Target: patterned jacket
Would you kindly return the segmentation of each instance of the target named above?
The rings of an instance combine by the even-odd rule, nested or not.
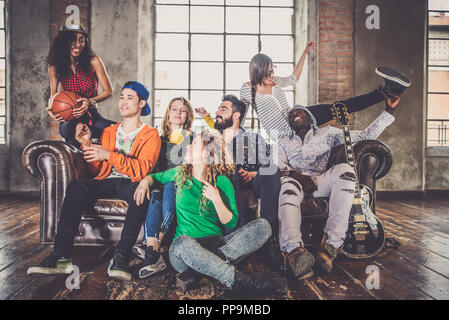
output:
[[[278,149],[278,156],[277,163],[280,170],[292,169],[305,175],[314,176],[323,174],[326,170],[331,150],[336,147],[344,143],[342,130],[338,128],[330,126],[318,129],[315,117],[309,112],[307,108],[300,106],[296,106],[288,112],[300,109],[306,111],[312,120],[312,127],[305,137],[303,143],[301,138],[295,134],[288,137],[284,137],[279,140]],[[353,144],[362,140],[372,140],[377,138],[395,119],[390,113],[384,111],[374,122],[365,129],[361,131],[350,131]]]

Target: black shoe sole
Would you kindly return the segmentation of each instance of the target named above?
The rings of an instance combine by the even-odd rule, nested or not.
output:
[[[395,82],[402,86],[406,88],[410,87],[411,83],[411,81],[407,78],[395,70],[389,67],[385,67],[379,66],[381,67],[376,68],[375,72],[380,76],[385,79]]]

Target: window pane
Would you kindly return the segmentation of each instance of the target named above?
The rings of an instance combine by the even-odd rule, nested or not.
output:
[[[0,57],[5,57],[5,32],[4,30],[0,30]]]
[[[449,2],[446,0],[429,0],[429,10],[449,10]]]
[[[224,0],[192,0],[189,2],[193,5],[197,4],[204,5],[222,5],[224,4]]]
[[[4,26],[4,1],[1,1],[0,4],[0,27],[3,28]]]
[[[293,34],[292,25],[292,18],[294,13],[293,9],[266,8],[261,9],[261,33],[276,34]]]
[[[445,68],[441,67],[442,68],[429,68],[429,89],[427,89],[431,92],[448,92],[449,94],[449,68]],[[448,110],[448,115],[449,113],[449,108]]]
[[[4,59],[0,59],[0,86],[6,86],[5,77],[5,61]]]
[[[191,31],[194,32],[222,33],[224,28],[224,7],[191,7]]]
[[[188,32],[189,14],[187,6],[165,6],[161,5],[156,7],[156,31],[163,32]]]
[[[191,96],[192,97],[191,101],[194,108],[200,107],[204,107],[211,115],[214,118],[219,105],[221,104],[221,100],[223,96],[223,91],[192,91]]]
[[[154,116],[157,117],[163,117],[170,101],[174,98],[179,97],[183,97],[188,98],[188,92],[186,91],[164,90],[155,90],[154,108],[152,108],[154,111]]]
[[[262,50],[261,51],[269,56],[275,61],[281,61],[285,62],[289,61],[293,61],[293,49],[294,51],[293,42],[293,38],[289,36],[261,36],[261,42]]]
[[[428,119],[449,119],[449,94],[429,94],[428,97]]]
[[[226,66],[226,88],[232,90],[239,90],[243,84],[244,83],[249,81],[249,71],[248,73],[249,64],[237,63],[227,63]]]
[[[156,81],[155,88],[186,89],[188,88],[188,64],[181,62],[156,62]]]
[[[429,64],[434,65],[449,65],[449,41],[443,40],[430,40],[429,43]]]
[[[226,59],[229,61],[250,61],[254,55],[258,53],[258,36],[227,36],[226,41],[227,41],[226,50]]]
[[[0,88],[0,116],[5,116],[6,114],[5,95],[5,88]]]
[[[259,0],[227,0],[226,3],[228,5],[251,5],[258,6],[259,4]]]
[[[223,36],[219,36],[213,35],[215,36],[205,35],[192,35],[192,60],[211,61],[223,61]]]
[[[230,33],[259,33],[259,12],[258,8],[236,8],[232,7],[227,9],[226,26],[226,31]]]
[[[157,4],[188,4],[189,0],[156,0]]]
[[[156,33],[156,60],[188,60],[189,56],[188,49],[188,35],[182,35],[164,34]]]
[[[293,107],[294,105],[294,92],[292,91],[285,91],[284,89],[285,95],[286,93],[287,102],[289,106],[289,107]]]
[[[221,89],[223,86],[223,63],[192,63],[192,89]]]
[[[275,75],[281,77],[285,77],[290,76],[293,72],[294,69],[293,64],[278,63],[274,62],[274,63],[276,67],[275,71]]]
[[[262,6],[289,6],[293,7],[293,4],[294,6],[293,0],[262,0],[261,3]]]

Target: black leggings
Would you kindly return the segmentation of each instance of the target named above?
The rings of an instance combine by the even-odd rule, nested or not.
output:
[[[357,112],[365,109],[380,102],[384,101],[384,97],[378,88],[370,93],[347,99],[342,101],[348,108],[348,112],[351,113]],[[332,105],[330,104],[317,104],[319,105],[307,106],[308,110],[314,115],[317,121],[317,125],[320,126],[334,119],[331,111]]]
[[[89,125],[90,118],[86,112],[81,118],[70,121],[59,123],[59,129],[60,135],[64,138],[66,142],[78,148],[81,146],[75,139],[76,127],[79,123],[83,123],[87,125],[90,129],[92,138],[100,138],[102,134],[104,129],[116,123],[115,121],[110,120],[106,119],[99,113],[97,109],[90,109],[89,112],[92,117],[92,126]]]

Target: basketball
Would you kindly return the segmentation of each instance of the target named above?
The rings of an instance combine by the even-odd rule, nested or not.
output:
[[[69,121],[76,119],[73,114],[73,110],[81,105],[81,102],[78,103],[76,100],[81,98],[81,96],[75,92],[61,91],[53,97],[51,110],[55,116],[61,116],[64,120]]]

